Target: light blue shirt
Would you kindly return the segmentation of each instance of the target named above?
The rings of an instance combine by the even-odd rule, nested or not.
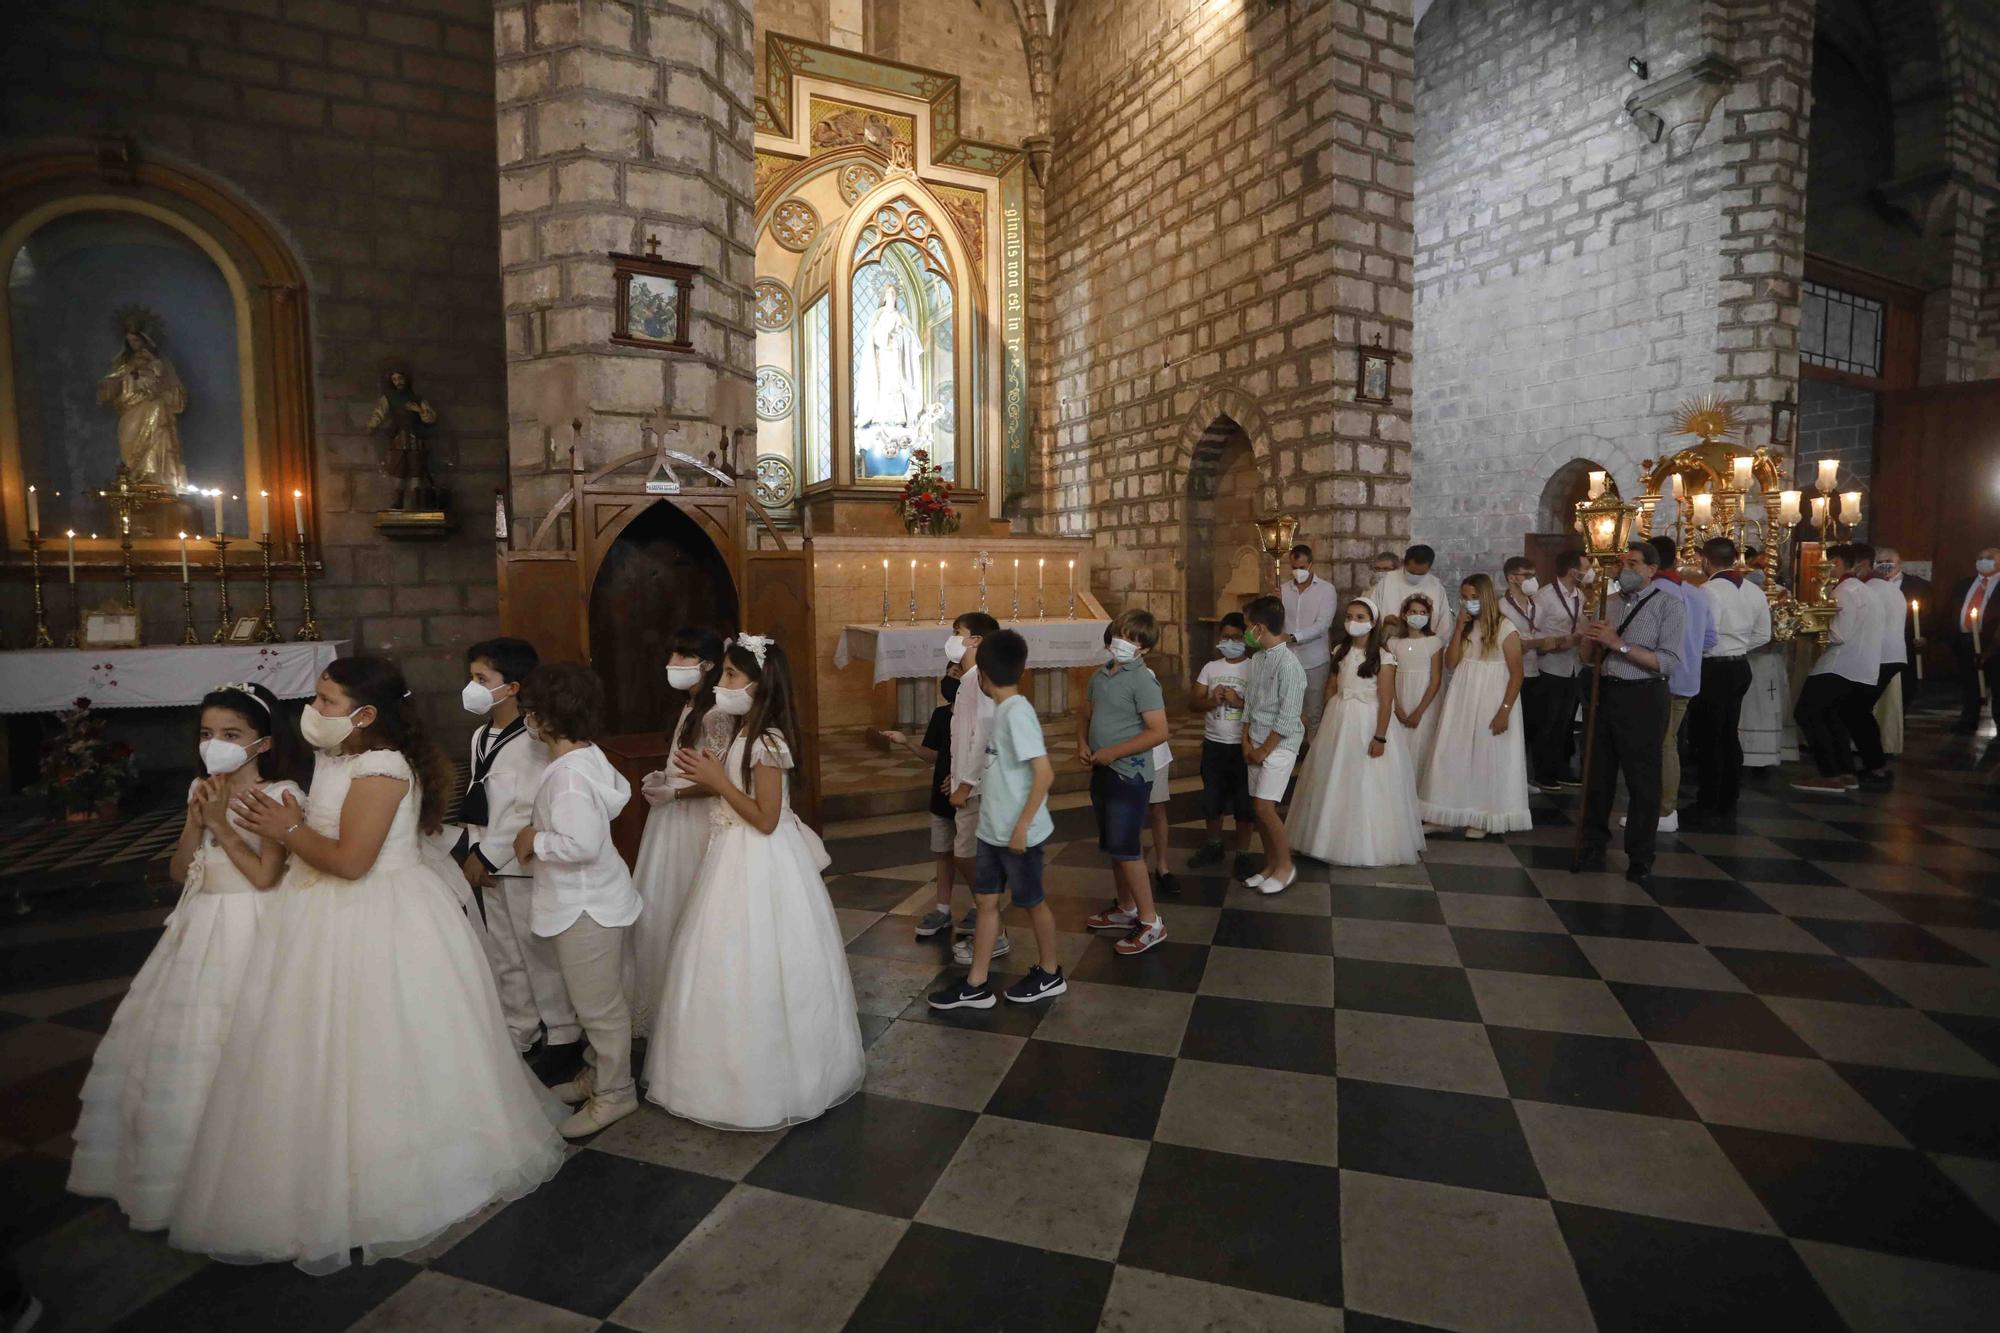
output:
[[[1652,586],[1671,592],[1682,602],[1686,612],[1683,650],[1668,679],[1670,696],[1692,700],[1700,691],[1702,658],[1717,642],[1712,610],[1707,597],[1699,589],[1677,580],[1656,578]]]
[[[1031,701],[1018,694],[999,703],[993,716],[987,736],[986,762],[980,792],[980,806],[977,836],[980,841],[1004,848],[1010,843],[1034,782],[1033,760],[1046,756],[1043,732]],[[1025,844],[1031,848],[1049,838],[1054,828],[1044,798],[1030,821]]]

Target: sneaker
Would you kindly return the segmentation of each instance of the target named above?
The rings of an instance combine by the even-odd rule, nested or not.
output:
[[[597,1133],[638,1110],[638,1101],[634,1096],[614,1103],[602,1098],[592,1097],[558,1127],[559,1133],[567,1139],[585,1138]]]
[[[953,961],[958,965],[968,967],[972,964],[974,941],[970,936],[954,942],[952,952]],[[1003,931],[997,937],[990,957],[996,959],[1004,956],[1011,952],[1013,946],[1010,937]]]
[[[1188,865],[1190,869],[1196,869],[1220,863],[1225,855],[1223,844],[1220,839],[1212,839],[1205,842],[1189,859]]]
[[[1831,795],[1846,795],[1848,789],[1845,783],[1838,777],[1799,777],[1791,780],[1790,784],[1794,789],[1816,794]]]
[[[976,908],[969,908],[959,921],[955,929],[955,933],[960,936],[969,936],[974,933],[976,925]]]
[[[1043,970],[1036,964],[1025,977],[1003,993],[1010,1002],[1026,1004],[1054,998],[1066,992],[1066,979],[1060,967],[1052,974]]]
[[[1086,920],[1087,928],[1094,931],[1129,931],[1139,923],[1135,912],[1122,907],[1114,903],[1111,908],[1093,915]]]
[[[989,985],[974,986],[963,981],[927,996],[927,1004],[934,1010],[945,1011],[963,1008],[980,1009],[991,1009],[996,1003],[994,994]]]
[[[1162,872],[1154,879],[1154,889],[1156,896],[1162,895],[1172,897],[1178,897],[1181,891],[1176,876],[1171,872]]]
[[[1660,817],[1657,826],[1657,832],[1677,832],[1680,827],[1680,819],[1678,809]]]
[[[915,938],[926,939],[933,937],[952,925],[952,917],[947,909],[934,907],[922,917],[915,928]]]
[[[1150,925],[1134,922],[1129,934],[1113,943],[1113,949],[1121,956],[1134,956],[1149,950],[1166,939],[1166,928],[1163,918],[1157,918]]]
[[[1247,880],[1249,876],[1255,873],[1256,861],[1250,852],[1240,852],[1235,855],[1232,865],[1232,875],[1239,880]]]
[[[1891,789],[1893,782],[1892,774],[1886,769],[1861,773],[1857,779],[1859,788],[1874,791],[1885,791]]]

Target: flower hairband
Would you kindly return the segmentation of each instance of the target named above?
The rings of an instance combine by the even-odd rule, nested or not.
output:
[[[774,641],[772,637],[748,634],[739,634],[732,641],[733,646],[741,647],[750,653],[760,668],[765,664],[766,653]]]
[[[251,684],[244,682],[227,682],[214,687],[213,692],[219,693],[227,691],[240,693],[254,702],[270,716],[270,706],[256,693]]]

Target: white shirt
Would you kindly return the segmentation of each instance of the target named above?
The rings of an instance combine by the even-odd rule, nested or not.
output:
[[[1828,645],[1811,668],[1811,675],[1834,674],[1872,687],[1877,683],[1880,661],[1880,646],[1876,615],[1876,600],[1862,582],[1849,575],[1837,585],[1834,595],[1838,608],[1830,629]]]
[[[1328,634],[1338,611],[1337,593],[1333,586],[1315,576],[1303,586],[1289,578],[1280,595],[1286,614],[1285,631],[1291,635],[1294,651],[1302,666],[1309,670],[1326,665],[1330,657]]]
[[[624,861],[612,843],[610,824],[630,799],[630,787],[597,745],[589,745],[555,758],[547,765],[533,799],[534,848],[531,923],[534,935],[545,938],[561,934],[587,912],[600,927],[628,926],[638,917],[642,905]]]
[[[1871,579],[1863,585],[1875,600],[1877,616],[1876,623],[1879,640],[1879,662],[1881,666],[1902,666],[1909,660],[1903,631],[1908,615],[1908,604],[1903,600],[1899,583],[1884,579]]]
[[[1538,677],[1540,673],[1539,652],[1526,646],[1528,640],[1541,637],[1545,631],[1537,629],[1540,614],[1533,596],[1517,601],[1511,594],[1511,588],[1499,592],[1501,612],[1515,627],[1523,642],[1522,657],[1524,678]]]
[[[1240,703],[1215,703],[1204,715],[1204,740],[1235,745],[1241,741],[1243,732],[1243,709]],[[1234,689],[1240,697],[1245,693],[1249,676],[1249,660],[1247,655],[1234,661],[1218,658],[1205,664],[1197,675],[1197,683],[1209,690],[1224,686]]]
[[[960,686],[952,705],[951,732],[952,744],[950,777],[954,788],[966,784],[976,795],[986,762],[986,749],[996,705],[980,686],[977,666],[967,665],[960,679]]]
[[[1376,581],[1370,595],[1377,604],[1381,616],[1400,615],[1403,603],[1411,595],[1422,594],[1432,602],[1430,627],[1449,643],[1456,630],[1455,614],[1441,580],[1432,571],[1420,576],[1413,576],[1401,568],[1381,574]]]
[[[1719,575],[1708,578],[1700,587],[1708,601],[1716,634],[1716,643],[1703,655],[1707,658],[1731,658],[1744,656],[1769,642],[1771,637],[1771,625],[1768,601],[1763,591],[1747,581],[1739,585]]]
[[[1565,636],[1579,633],[1586,618],[1584,592],[1580,586],[1572,590],[1559,579],[1554,583],[1539,588],[1533,597],[1540,637]],[[1578,653],[1574,647],[1557,650],[1545,650],[1539,654],[1540,673],[1567,678],[1575,676],[1579,668]]]
[[[484,785],[487,798],[489,822],[485,827],[466,825],[470,846],[492,870],[519,873],[519,867],[514,865],[514,840],[520,829],[530,822],[536,789],[550,758],[546,746],[523,732],[507,743],[495,758]],[[470,744],[471,771],[476,773],[484,750],[502,730],[487,724],[475,731]]]
[[[1980,606],[1979,619],[1988,623],[1996,612],[1995,593],[2000,591],[2000,571],[1994,574],[1982,576],[1975,573],[1959,612],[1956,626],[1961,632],[1972,633],[1971,609],[1977,601]]]

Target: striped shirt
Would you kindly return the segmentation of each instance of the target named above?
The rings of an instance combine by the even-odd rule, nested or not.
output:
[[[1266,738],[1275,733],[1279,738],[1273,751],[1296,751],[1304,734],[1302,716],[1306,687],[1305,670],[1288,644],[1281,644],[1256,652],[1251,661],[1244,720],[1246,739],[1254,746],[1261,746]]]
[[[1623,654],[1611,650],[1605,655],[1604,674],[1613,679],[1632,681],[1671,678],[1682,666],[1686,647],[1687,625],[1687,604],[1675,589],[1654,582],[1615,608],[1610,619],[1627,645],[1652,651],[1658,658],[1659,670],[1649,670]]]

